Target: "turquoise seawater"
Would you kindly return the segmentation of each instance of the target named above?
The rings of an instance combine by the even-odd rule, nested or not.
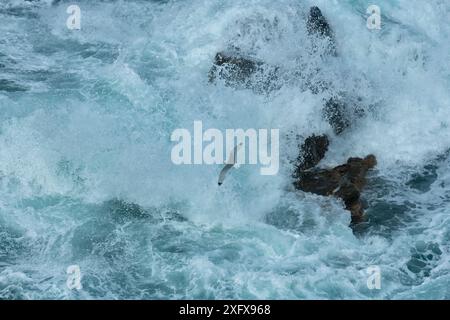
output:
[[[2,0],[0,10],[0,299],[421,299],[450,299],[450,89],[450,2],[446,0],[413,1],[393,0],[284,0],[50,1]],[[244,165],[231,173],[220,189],[217,184],[220,165],[175,166],[171,160],[171,132],[178,127],[192,130],[197,119],[207,128],[280,128],[281,169],[277,176],[260,176],[258,166]],[[337,166],[351,156],[377,155],[379,165],[370,175],[364,197],[367,204],[367,223],[350,229],[350,216],[340,201],[295,191],[292,187],[292,159],[297,156],[298,146],[290,139],[292,131],[304,137],[321,131],[333,137],[329,152],[320,165]],[[208,73],[216,53],[232,45],[266,62],[290,71],[300,67],[304,73],[330,84],[327,93],[316,95],[304,89],[306,79],[292,73],[279,89],[267,95],[208,83]],[[366,107],[366,117],[355,122],[351,130],[338,138],[319,112],[325,95],[342,92],[359,97]],[[313,4],[319,6],[335,31],[339,56],[327,59],[308,54],[311,42],[306,33],[305,16]],[[368,30],[366,8],[373,3],[381,7],[382,30]],[[81,9],[81,30],[69,30],[66,25],[68,5],[76,3]],[[82,290],[72,290],[67,287],[67,267],[78,264],[82,275]],[[367,269],[377,265],[381,272],[381,289],[369,290]]]

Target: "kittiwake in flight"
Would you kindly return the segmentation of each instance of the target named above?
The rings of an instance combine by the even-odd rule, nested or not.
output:
[[[224,167],[220,173],[218,183],[219,187],[220,186],[222,185],[225,178],[228,172],[229,171],[234,167],[237,162],[237,154],[240,148],[242,147],[243,143],[241,143],[235,147],[230,153],[230,154],[229,158]]]

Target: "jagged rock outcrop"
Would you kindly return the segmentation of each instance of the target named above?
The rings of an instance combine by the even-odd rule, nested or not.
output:
[[[326,18],[323,15],[321,11],[318,7],[314,6],[310,8],[310,10],[306,25],[307,25],[307,29],[310,36],[315,36],[319,38],[327,40],[326,47],[326,53],[337,57],[336,43],[334,34],[332,29]],[[315,48],[317,51],[317,46]]]
[[[363,209],[360,197],[361,191],[366,183],[365,177],[368,170],[376,165],[376,156],[370,155],[363,159],[359,158],[349,158],[346,164],[330,169],[316,168],[320,161],[324,158],[330,143],[329,137],[324,134],[315,134],[306,138],[304,142],[300,147],[300,152],[293,176],[295,180],[294,184],[297,189],[325,196],[335,196],[343,200],[347,209],[351,212],[353,224],[361,221],[363,216]],[[269,65],[262,61],[244,56],[239,49],[231,53],[220,52],[216,54],[213,65],[209,73],[209,83],[215,83],[220,79],[227,86],[237,89],[250,89],[263,94],[280,88],[284,74],[281,68]],[[324,106],[321,111],[324,117],[329,123],[336,135],[340,135],[364,114],[364,110],[344,93],[339,96],[331,95],[332,97],[324,101]],[[323,56],[337,56],[335,35],[330,25],[318,7],[312,7],[307,18],[306,25],[309,36],[314,40],[311,54]],[[307,82],[306,87],[310,89],[313,94],[318,94],[329,90],[329,84],[312,76]]]
[[[247,57],[234,48],[233,52],[220,52],[216,54],[213,65],[209,73],[209,83],[215,83],[220,79],[226,86],[238,89],[250,89],[262,94],[269,93],[280,88],[283,81],[283,72],[280,67],[267,64],[252,57]],[[348,128],[355,117],[355,111],[348,99],[340,97],[334,97],[327,100],[324,105],[322,112],[324,116],[337,135],[341,134]],[[337,55],[335,37],[332,28],[318,7],[312,7],[309,12],[306,24],[309,36],[317,38],[314,42],[324,42],[327,47],[326,54]],[[327,90],[328,85],[318,80],[307,81],[307,86],[312,92],[316,94]],[[313,54],[317,54],[317,50],[313,48]]]
[[[304,171],[314,167],[324,158],[325,154],[328,150],[329,144],[329,140],[327,135],[312,135],[306,139],[300,148],[300,152],[298,157],[295,171],[294,176],[298,176]]]
[[[363,159],[361,158],[349,158],[345,164],[329,169],[314,168],[309,170],[301,171],[297,172],[296,179],[294,184],[297,189],[307,192],[325,196],[335,196],[343,200],[347,210],[351,211],[352,223],[357,223],[362,221],[364,213],[362,203],[360,198],[362,190],[366,184],[366,176],[368,171],[376,166],[377,162],[375,155],[369,155]]]
[[[343,133],[355,123],[359,120],[364,117],[365,113],[364,108],[361,106],[359,101],[353,101],[347,97],[333,97],[328,100],[325,104],[322,110],[322,113],[324,117],[328,122],[336,135],[340,135]]]
[[[232,87],[238,89],[252,89],[261,93],[266,93],[280,88],[281,71],[279,66],[273,66],[254,58],[243,55],[238,48],[234,48],[231,52],[220,52],[216,54],[213,65],[209,73],[209,79],[210,83],[215,83],[219,78],[224,81],[226,86]],[[328,54],[337,55],[335,41],[332,29],[318,7],[311,7],[308,18],[306,23],[309,36],[319,38],[315,41],[321,41],[325,40],[328,48],[325,53]],[[312,83],[308,83],[308,87],[315,93],[319,92],[318,88],[322,88],[324,84]],[[312,53],[317,53],[317,45]]]
[[[255,59],[251,59],[237,54],[229,54],[222,52],[216,54],[213,65],[209,73],[209,82],[214,83],[219,79],[224,80],[225,85],[236,89],[251,89],[260,94],[268,93],[281,87],[278,80],[280,79],[280,69],[276,66],[271,66]]]

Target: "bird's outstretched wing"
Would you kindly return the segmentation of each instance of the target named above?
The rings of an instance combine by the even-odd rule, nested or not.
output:
[[[218,184],[219,186],[222,185],[225,178],[229,170],[231,170],[233,168],[234,164],[227,164],[221,171],[219,177]]]
[[[237,162],[237,154],[240,148],[242,147],[243,143],[240,143],[240,144],[236,146],[230,154],[229,158],[226,164],[222,170],[221,171],[219,175],[218,186],[222,185],[225,178],[228,172],[229,171],[230,171]]]

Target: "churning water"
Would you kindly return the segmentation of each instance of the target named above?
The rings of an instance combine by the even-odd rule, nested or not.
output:
[[[68,1],[1,0],[0,7],[0,299],[181,299],[186,298],[209,299],[237,298],[256,299],[450,299],[450,38],[450,2],[446,0],[413,1],[376,0],[382,11],[382,28],[377,32],[366,27],[368,0],[259,0],[75,1],[81,7],[81,30],[69,30],[66,25]],[[212,128],[280,128],[281,169],[277,176],[260,176],[258,166],[244,166],[232,172],[222,187],[216,186],[220,166],[175,166],[171,161],[171,132],[177,128],[191,129],[195,119]],[[371,174],[365,192],[368,222],[353,229],[349,228],[350,216],[341,202],[293,190],[291,174],[298,147],[290,138],[292,132],[304,137],[319,131],[332,136],[330,150],[321,165],[338,165],[351,156],[377,155],[379,165]],[[216,53],[231,45],[238,46],[248,54],[289,71],[300,67],[306,78],[287,72],[280,89],[267,94],[208,84],[208,73]],[[341,92],[360,98],[366,109],[366,116],[354,123],[352,129],[338,138],[320,113],[324,96]],[[304,22],[311,5],[319,5],[335,31],[339,56],[326,58],[309,54],[311,45]],[[66,284],[68,266],[79,265],[82,275],[82,290],[70,290]],[[367,285],[367,267],[378,266],[381,271],[381,290],[370,290]],[[303,88],[309,76],[331,84],[326,92],[316,95]]]

